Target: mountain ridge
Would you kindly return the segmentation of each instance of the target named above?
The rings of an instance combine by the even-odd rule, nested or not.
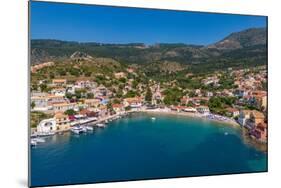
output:
[[[61,60],[68,59],[76,52],[82,56],[111,58],[117,61],[128,64],[142,64],[160,62],[175,62],[188,65],[193,64],[207,63],[219,60],[223,60],[230,61],[234,59],[238,61],[251,60],[256,60],[265,62],[267,58],[267,45],[266,47],[267,33],[266,28],[251,28],[241,31],[232,33],[223,39],[211,45],[196,45],[180,43],[160,43],[152,45],[146,45],[142,43],[115,44],[91,42],[85,42],[65,41],[49,39],[37,39],[31,40],[31,64],[37,64],[52,60]]]

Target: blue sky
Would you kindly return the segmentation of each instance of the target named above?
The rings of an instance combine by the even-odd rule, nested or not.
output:
[[[205,45],[216,42],[224,38],[230,33],[253,27],[266,27],[266,17],[258,16],[247,16],[224,14],[215,14],[194,12],[174,11],[145,9],[129,8],[121,8],[101,6],[69,4],[42,2],[31,2],[31,39],[55,39],[72,41],[87,42],[118,43],[123,43],[140,42],[148,44],[159,43],[176,43],[199,44]]]

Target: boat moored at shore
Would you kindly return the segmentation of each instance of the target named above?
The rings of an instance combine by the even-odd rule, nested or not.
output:
[[[103,123],[97,123],[96,126],[100,128],[105,128],[107,126]]]
[[[71,132],[72,132],[76,134],[79,134],[84,132],[84,130],[82,126],[73,126],[72,128],[71,126],[71,130],[70,128]]]

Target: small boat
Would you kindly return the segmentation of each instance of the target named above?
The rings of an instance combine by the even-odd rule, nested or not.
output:
[[[228,132],[225,132],[224,135],[228,135]]]
[[[31,139],[30,143],[32,147],[36,146],[37,144],[37,142],[33,139]]]
[[[76,133],[74,134],[79,134],[83,132],[84,132],[83,127],[79,126],[75,126],[71,128],[71,132]]]
[[[89,131],[93,131],[94,130],[92,126],[86,126],[86,129]]]
[[[151,117],[152,120],[156,120],[156,118],[155,117]]]
[[[103,128],[105,127],[105,124],[99,123],[95,125],[98,127]]]
[[[55,135],[55,132],[39,132],[37,135],[40,137],[49,136]]]
[[[42,138],[38,138],[40,137],[37,138],[31,139],[37,143],[44,143],[46,141]]]

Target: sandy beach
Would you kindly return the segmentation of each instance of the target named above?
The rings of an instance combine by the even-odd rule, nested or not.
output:
[[[227,121],[215,119],[210,119],[199,113],[184,112],[180,112],[168,110],[154,109],[153,110],[143,109],[144,110],[136,111],[130,111],[133,112],[141,112],[155,114],[175,115],[184,116],[206,120],[221,123],[231,125],[236,127],[240,127],[240,126],[236,121],[232,120]]]

